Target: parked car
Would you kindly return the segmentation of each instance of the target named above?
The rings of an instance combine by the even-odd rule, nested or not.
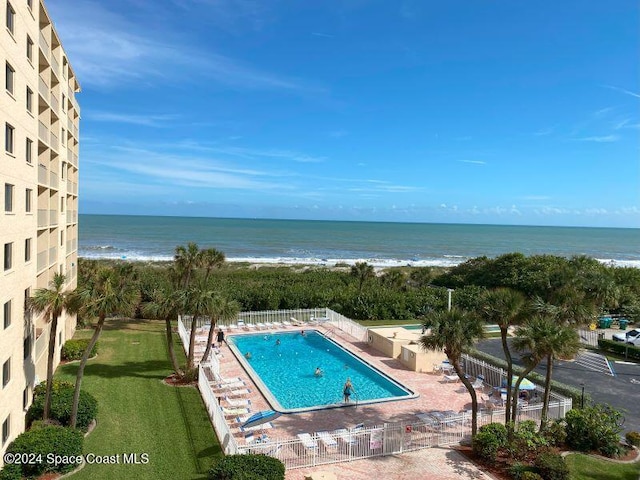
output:
[[[640,346],[640,329],[635,328],[624,333],[618,333],[613,335],[613,340],[616,341],[628,343],[636,346]]]

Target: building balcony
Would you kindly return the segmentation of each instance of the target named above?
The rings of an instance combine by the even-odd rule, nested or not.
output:
[[[43,328],[36,329],[36,334],[37,336],[34,349],[35,355],[34,359],[36,363],[45,352],[48,351],[48,346],[49,336],[51,325],[49,323],[45,325],[44,324]]]
[[[38,124],[38,138],[44,142],[45,144],[49,145],[50,140],[49,135],[49,131],[46,125],[41,121],[39,121]]]
[[[53,54],[50,57],[51,67],[53,72],[59,80],[60,76],[60,67],[59,63]]]
[[[50,187],[54,189],[59,189],[58,176],[56,173],[52,172],[50,172]]]
[[[51,94],[50,99],[50,104],[53,111],[57,113],[59,112],[59,103],[55,95]]]
[[[54,246],[49,249],[49,265],[52,265],[57,262],[57,257],[58,259],[57,252],[57,247]]]
[[[37,222],[37,227],[40,228],[47,228],[49,225],[49,211],[46,209],[38,209]]]
[[[47,259],[48,257],[47,253],[48,255],[47,249],[43,251],[38,253],[37,256],[37,271],[39,272],[48,267]]]
[[[50,91],[48,86],[42,77],[39,77],[39,83],[38,87],[39,89],[39,93],[45,100],[45,101],[49,102],[49,93]]]
[[[45,55],[45,56],[48,60],[50,57],[50,48],[49,44],[45,38],[43,33],[41,31],[39,34],[39,46]]]
[[[39,183],[43,185],[48,185],[48,170],[46,166],[39,163],[38,168],[38,183]]]
[[[59,141],[57,136],[52,132],[50,132],[50,147],[55,150],[57,151],[59,146]]]

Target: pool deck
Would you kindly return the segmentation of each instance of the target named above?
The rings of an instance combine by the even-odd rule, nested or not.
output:
[[[420,373],[409,370],[397,360],[384,356],[365,342],[361,342],[339,330],[329,330],[322,326],[310,326],[305,328],[328,333],[332,339],[345,348],[420,395],[416,398],[372,404],[329,409],[283,415],[272,422],[273,427],[264,431],[272,438],[294,437],[299,433],[346,428],[362,423],[366,426],[380,425],[386,422],[418,422],[417,414],[432,410],[449,410],[458,411],[471,409],[471,398],[461,382],[445,383],[442,374]],[[432,473],[441,472],[439,476],[429,475],[429,478],[461,478],[460,474],[445,465],[462,463],[472,471],[466,478],[489,478],[480,473],[478,469],[453,450],[432,448],[399,456],[381,457],[355,461],[350,463],[327,465],[322,467],[297,469],[288,471],[287,480],[305,479],[304,474],[315,471],[332,471],[340,478],[358,479],[371,478],[371,468],[379,469],[384,465],[389,465],[389,472],[396,471],[398,475],[390,476],[385,474],[380,478],[417,478],[410,473],[409,465],[414,462],[419,466],[421,475],[427,472],[430,462],[441,466]],[[251,413],[272,408],[225,342],[220,350],[223,356],[219,357],[221,377],[226,378],[241,377],[251,392],[244,397],[251,399]],[[240,445],[245,443],[244,434],[237,428],[231,428]],[[300,326],[268,330],[269,334],[280,331],[300,331]],[[249,331],[237,330],[233,334],[254,334],[267,332],[253,330]],[[362,476],[357,475],[361,469]]]

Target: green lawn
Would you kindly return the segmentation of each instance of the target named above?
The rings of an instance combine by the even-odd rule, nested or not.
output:
[[[94,395],[99,403],[97,427],[85,440],[85,454],[107,455],[145,453],[150,457],[147,465],[88,465],[71,478],[75,479],[124,479],[203,479],[216,457],[222,456],[219,444],[198,391],[192,387],[169,387],[161,381],[171,372],[164,333],[164,322],[152,321],[136,321],[132,322],[108,321],[101,336],[98,357],[87,362],[82,388]],[[78,362],[62,366],[56,372],[58,378],[75,381]],[[77,333],[75,338],[88,338],[93,331],[84,330]],[[183,351],[178,343],[176,350],[180,355]]]
[[[605,460],[601,460],[581,454],[572,454],[565,457],[570,469],[572,480],[638,480],[640,473],[640,463],[638,462],[631,464],[619,464]]]

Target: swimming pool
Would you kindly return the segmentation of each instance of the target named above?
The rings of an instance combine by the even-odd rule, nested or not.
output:
[[[364,404],[412,398],[418,396],[410,390],[363,361],[316,330],[306,330],[304,336],[299,332],[268,333],[229,336],[227,340],[231,349],[262,391],[274,410],[290,413],[344,406],[342,392],[347,378],[351,379],[355,392],[351,399],[352,403]],[[318,377],[314,375],[317,366],[322,370],[323,375]],[[245,358],[246,352],[251,352],[251,358]]]

